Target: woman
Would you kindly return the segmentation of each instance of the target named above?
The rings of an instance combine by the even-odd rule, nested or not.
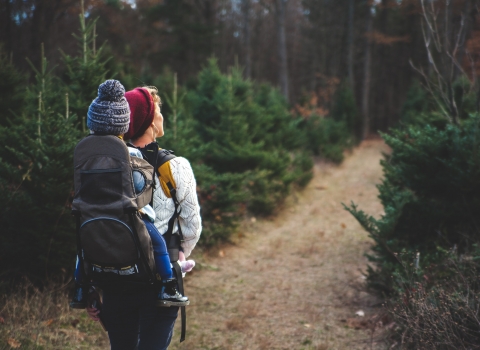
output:
[[[111,344],[111,349],[135,349],[138,342],[138,349],[167,349],[172,337],[174,324],[178,314],[178,307],[156,307],[157,295],[153,288],[126,290],[105,290],[103,297],[103,307],[101,311],[91,307],[87,307],[87,311],[93,320],[98,321],[102,312],[102,320],[106,323]],[[150,154],[159,148],[155,139],[163,136],[163,117],[160,111],[161,100],[157,93],[156,88],[145,87],[135,89],[125,93],[130,109],[130,119],[129,130],[125,135],[125,139],[130,139],[132,144],[145,154]],[[184,239],[181,249],[180,260],[184,260],[188,257],[198,241],[201,231],[200,209],[196,192],[196,184],[192,169],[188,161],[180,156],[170,160],[170,165],[172,180],[175,184],[176,196],[181,208],[179,220]],[[155,225],[161,234],[167,231],[168,222],[175,212],[175,205],[163,180],[156,179],[156,189],[154,193],[153,206],[156,214]],[[146,158],[156,168],[156,156]],[[174,232],[179,229],[175,225]]]
[[[124,138],[130,141],[133,145],[141,150],[144,155],[148,154],[150,150],[158,148],[156,140],[164,135],[163,122],[163,117],[160,110],[161,102],[155,87],[143,87],[128,91],[125,95],[130,107],[130,122],[129,129]],[[182,244],[183,252],[182,258],[190,255],[200,236],[201,228],[200,208],[198,202],[195,177],[189,161],[182,157],[175,157],[169,161],[171,171],[176,187],[176,195],[180,205],[180,223],[184,239]],[[166,232],[169,220],[174,213],[175,205],[169,194],[168,188],[162,179],[158,179],[153,201],[156,216],[155,225],[161,233]],[[149,162],[156,168],[155,158],[146,157]],[[179,229],[175,225],[173,233]]]

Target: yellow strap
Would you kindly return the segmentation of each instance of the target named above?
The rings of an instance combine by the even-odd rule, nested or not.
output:
[[[174,188],[176,188],[176,184],[174,179],[173,176],[170,165],[170,161],[167,161],[157,169],[160,175],[159,178],[160,183],[163,191],[168,198],[172,198],[171,197],[170,191],[167,185],[169,181],[173,187]]]

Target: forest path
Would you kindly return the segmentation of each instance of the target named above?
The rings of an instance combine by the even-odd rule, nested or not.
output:
[[[371,346],[369,333],[351,328],[356,311],[362,309],[367,316],[372,313],[372,297],[358,288],[365,282],[362,273],[368,264],[364,255],[371,244],[371,239],[350,214],[342,208],[341,202],[348,204],[353,201],[368,213],[377,217],[383,213],[376,186],[381,181],[382,171],[379,161],[388,148],[381,140],[372,140],[364,142],[350,153],[340,166],[318,162],[315,166],[315,176],[304,191],[292,195],[278,215],[270,220],[254,220],[244,225],[237,243],[225,246],[206,259],[199,256],[192,258],[207,262],[198,264],[199,269],[186,278],[186,291],[193,304],[187,308],[187,339],[182,344],[178,343],[180,321],[177,326],[171,349],[217,349],[221,350],[238,349],[329,349],[369,349],[380,348],[380,344]]]

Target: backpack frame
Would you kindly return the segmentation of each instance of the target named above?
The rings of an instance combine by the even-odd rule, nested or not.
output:
[[[121,139],[112,135],[89,135],[78,143],[74,152],[74,183],[75,191],[72,207],[72,214],[76,217],[77,252],[87,280],[83,285],[98,285],[102,287],[128,284],[153,285],[155,280],[155,266],[151,239],[137,210],[152,200],[154,168],[146,161],[140,158],[130,157],[127,147]],[[137,196],[134,191],[132,173],[134,169],[142,173],[147,181],[143,191]]]

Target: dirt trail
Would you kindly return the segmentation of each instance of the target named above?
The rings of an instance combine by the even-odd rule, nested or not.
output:
[[[361,309],[368,315],[373,312],[371,308],[372,298],[357,288],[364,282],[361,271],[365,269],[366,261],[363,255],[372,242],[351,215],[343,209],[341,203],[357,202],[363,210],[378,217],[383,211],[378,199],[376,186],[382,175],[379,160],[387,148],[380,140],[365,142],[353,151],[340,167],[318,162],[315,167],[315,177],[303,192],[292,195],[285,207],[273,220],[253,220],[244,226],[238,243],[224,247],[214,256],[204,260],[199,256],[193,257],[201,261],[206,261],[199,270],[187,278],[186,291],[193,304],[188,307],[187,340],[178,345],[179,329],[178,322],[171,349],[330,349],[370,349],[369,333],[348,327],[345,320],[355,317],[355,312]]]

